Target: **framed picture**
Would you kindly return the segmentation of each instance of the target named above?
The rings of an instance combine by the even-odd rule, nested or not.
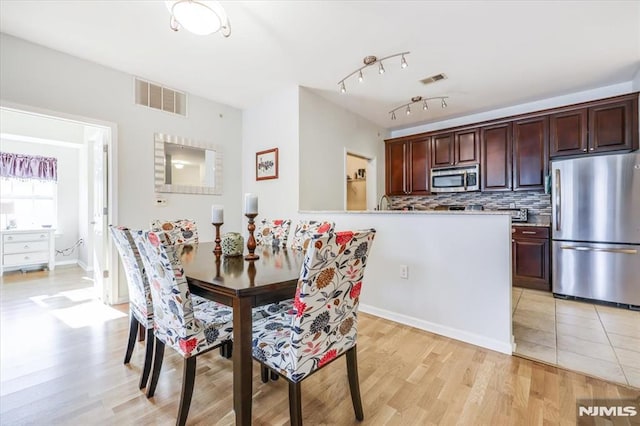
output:
[[[269,150],[261,151],[256,153],[256,180],[274,179],[278,178],[278,148],[274,148]]]

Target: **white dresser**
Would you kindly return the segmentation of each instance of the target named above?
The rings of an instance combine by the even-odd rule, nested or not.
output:
[[[47,266],[49,270],[54,270],[55,266],[55,258],[54,229],[15,229],[0,231],[1,240],[0,249],[0,277],[6,270],[21,269],[33,266],[43,265]]]

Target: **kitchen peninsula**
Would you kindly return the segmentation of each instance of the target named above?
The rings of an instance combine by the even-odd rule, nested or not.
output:
[[[311,212],[299,211],[299,219],[319,219],[335,221],[337,230],[371,228],[376,228],[376,244],[371,252],[361,299],[361,310],[385,318],[431,332],[508,354],[512,353],[511,308],[511,222],[509,213],[498,211],[368,211],[357,212],[317,211]],[[400,277],[401,265],[406,265],[408,272],[406,279]]]

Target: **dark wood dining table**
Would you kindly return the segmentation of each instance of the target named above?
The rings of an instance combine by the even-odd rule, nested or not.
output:
[[[236,420],[236,425],[250,425],[252,413],[252,308],[293,297],[296,287],[304,257],[303,253],[296,250],[257,247],[256,252],[261,258],[253,261],[245,261],[242,256],[236,257],[217,256],[213,253],[214,243],[200,243],[182,251],[181,258],[189,287],[192,293],[233,307],[233,401]]]

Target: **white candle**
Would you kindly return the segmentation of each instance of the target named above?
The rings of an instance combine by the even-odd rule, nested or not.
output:
[[[212,206],[211,222],[215,224],[224,223],[223,217],[223,206],[215,205]]]
[[[257,195],[249,193],[245,194],[245,208],[244,210],[245,214],[257,214],[258,212],[258,199]]]

